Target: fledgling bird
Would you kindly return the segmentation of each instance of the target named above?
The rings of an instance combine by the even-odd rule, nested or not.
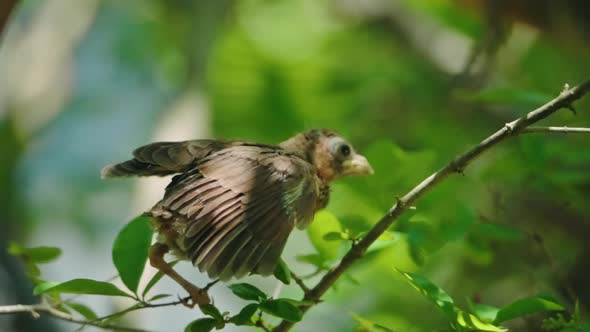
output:
[[[343,176],[372,174],[373,170],[366,158],[356,152],[348,142],[335,132],[324,129],[315,129],[297,135],[277,145],[271,145],[239,141],[202,139],[177,142],[156,142],[136,149],[131,160],[104,167],[101,173],[103,178],[136,176],[161,176],[175,174],[165,191],[164,198],[144,214],[152,218],[152,226],[159,235],[158,242],[150,248],[149,257],[151,265],[168,275],[188,291],[193,305],[210,303],[206,290],[196,287],[181,276],[162,258],[170,249],[178,258],[189,260],[203,272],[207,272],[209,277],[224,280],[241,277],[251,273],[266,275],[272,274],[279,259],[289,235],[295,227],[303,229],[312,221],[315,213],[328,204],[330,182]]]

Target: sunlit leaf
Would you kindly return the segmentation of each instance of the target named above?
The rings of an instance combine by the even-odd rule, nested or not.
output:
[[[123,282],[131,292],[137,293],[138,284],[142,274],[148,257],[148,251],[150,246],[153,233],[149,224],[149,218],[141,216],[129,222],[119,233],[113,245],[112,254],[113,261]]]
[[[283,283],[287,285],[290,284],[291,280],[291,273],[286,263],[283,259],[279,259],[279,261],[273,273],[275,277]]]
[[[548,311],[561,311],[565,310],[563,306],[551,300],[540,297],[530,297],[518,300],[500,309],[497,314],[496,318],[494,322],[499,323],[534,313]]]
[[[34,290],[34,294],[37,295],[45,293],[57,293],[80,294],[102,295],[111,296],[118,296],[133,297],[126,293],[111,283],[87,279],[74,279],[60,284],[50,283],[43,283],[36,286]]]
[[[301,321],[303,314],[299,308],[288,301],[281,299],[277,299],[275,300],[267,300],[260,303],[260,309],[264,312],[269,314],[283,319],[289,321],[294,322]]]
[[[492,324],[484,322],[474,315],[470,314],[455,306],[453,300],[444,290],[437,286],[426,278],[420,275],[414,273],[400,272],[409,283],[444,312],[451,326],[459,326],[463,328],[492,332],[502,332],[507,330]]]
[[[233,293],[239,297],[245,300],[257,301],[261,301],[267,299],[267,295],[259,289],[251,284],[245,283],[239,283],[228,286]]]

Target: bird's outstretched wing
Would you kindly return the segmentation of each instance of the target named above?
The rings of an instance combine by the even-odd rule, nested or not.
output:
[[[210,277],[224,280],[252,273],[267,275],[272,273],[283,249],[288,236],[294,227],[307,224],[313,217],[321,190],[311,164],[297,156],[289,154],[277,147],[247,144],[226,148],[211,154],[198,162],[195,168],[188,172],[176,176],[167,188],[164,199],[153,208],[154,216],[166,210],[180,230],[180,245],[185,253],[201,271],[206,271]]]
[[[179,142],[158,142],[146,145],[138,148],[133,151],[133,159],[120,163],[105,166],[101,172],[101,178],[137,176],[161,176],[184,172],[189,169],[199,160],[214,152],[222,149],[231,144],[232,142],[204,139]]]

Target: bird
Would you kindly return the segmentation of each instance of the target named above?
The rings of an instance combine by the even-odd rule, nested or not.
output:
[[[367,159],[356,151],[346,139],[332,130],[324,129],[312,129],[298,134],[276,145],[236,140],[199,139],[174,142],[155,142],[135,149],[131,160],[105,166],[101,172],[102,178],[157,176],[174,175],[166,188],[162,199],[146,212],[157,235],[157,240],[149,249],[148,257],[151,265],[174,280],[188,292],[191,301],[188,306],[210,304],[207,288],[199,288],[180,275],[163,258],[168,251],[181,260],[189,260],[202,272],[207,273],[210,278],[224,281],[252,274],[271,275],[278,263],[288,237],[294,228],[305,229],[312,221],[315,213],[328,205],[331,182],[345,176],[374,174],[373,169]]]

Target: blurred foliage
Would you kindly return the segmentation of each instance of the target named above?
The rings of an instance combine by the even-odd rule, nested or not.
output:
[[[37,265],[60,254],[51,246],[71,250],[71,237],[80,237],[91,250],[103,242],[110,248],[125,219],[140,212],[130,182],[100,182],[98,171],[104,164],[126,158],[133,148],[153,140],[178,115],[177,108],[191,96],[199,100],[190,111],[207,123],[187,123],[180,118],[172,132],[185,134],[186,128],[207,128],[177,140],[206,136],[278,142],[308,128],[327,127],[344,134],[369,160],[377,173],[373,177],[345,179],[333,185],[330,204],[308,231],[310,242],[284,252],[285,266],[274,274],[286,283],[289,270],[302,275],[310,286],[407,191],[451,159],[508,122],[557,95],[565,83],[575,84],[590,75],[587,4],[576,0],[558,2],[521,0],[496,2],[456,0],[348,1],[344,0],[126,1],[88,1],[63,11],[65,0],[23,1],[0,47],[0,227],[0,245],[22,259],[20,266],[11,256],[0,255],[0,293],[15,303],[31,299],[11,293],[13,288],[29,294],[33,286],[25,283],[25,274],[41,285],[37,293],[104,293],[142,298],[160,280],[156,278],[148,289],[138,286],[145,259],[140,249],[146,247],[147,228],[138,223],[132,231],[134,241],[115,241],[114,264],[132,294],[102,279],[111,272],[87,276],[103,283],[97,284],[74,275],[69,283],[45,283]],[[586,279],[590,268],[590,141],[587,136],[530,134],[503,143],[469,167],[463,176],[452,177],[417,203],[325,297],[330,306],[321,304],[296,325],[300,330],[349,331],[417,331],[506,328],[512,331],[589,331],[590,285]],[[198,322],[189,312],[180,320],[186,326],[256,325],[258,312],[298,321],[297,303],[271,298],[264,293],[230,316],[219,317],[213,310]],[[590,98],[576,104],[577,116],[563,109],[541,125],[590,126]],[[76,301],[67,307],[90,320],[97,314]],[[297,286],[290,282],[284,297],[299,298]],[[37,330],[21,323],[8,323],[16,331]],[[67,28],[86,17],[87,28],[71,28]],[[424,300],[409,284],[422,290],[435,305]],[[500,312],[517,319],[497,321]],[[155,202],[141,202],[141,210]],[[10,245],[13,240],[31,247]],[[166,296],[156,293],[149,302]],[[80,39],[67,38],[73,30]]]

